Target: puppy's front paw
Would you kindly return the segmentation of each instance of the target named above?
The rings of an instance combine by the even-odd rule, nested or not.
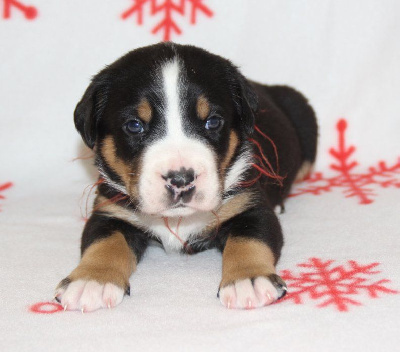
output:
[[[59,284],[56,290],[55,297],[61,304],[64,308],[64,310],[79,310],[83,312],[91,312],[101,308],[113,308],[122,302],[124,294],[124,290],[112,283],[108,283],[102,284],[94,280],[86,280],[80,279],[72,282],[68,277]]]
[[[246,309],[250,309],[262,307],[270,304],[283,297],[287,291],[287,287],[284,281],[277,274],[273,274],[266,276],[259,276],[254,279],[248,279],[238,280],[233,283],[220,288],[219,293],[219,297],[222,304],[227,308]]]

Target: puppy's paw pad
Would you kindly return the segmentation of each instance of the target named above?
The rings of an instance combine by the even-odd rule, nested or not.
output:
[[[83,289],[81,296],[79,300],[79,306],[82,312],[89,312],[105,307],[103,300],[103,295],[104,285],[101,284],[95,281],[87,281]]]
[[[243,280],[239,280],[234,283],[221,288],[219,292],[219,297],[221,302],[224,306],[228,308],[247,309],[251,309],[259,307],[259,302],[255,292],[254,288],[250,279],[245,279]]]
[[[265,277],[258,277],[253,281],[253,285],[255,292],[261,307],[262,306],[263,306],[271,304],[276,301],[279,297],[279,293],[275,287],[269,279]]]
[[[230,309],[236,308],[236,292],[235,285],[231,284],[220,289],[218,295],[222,304],[227,308]]]
[[[221,288],[219,292],[219,297],[222,304],[228,308],[251,309],[262,307],[271,304],[285,295],[287,290],[286,285],[282,279],[277,274],[272,274],[266,277],[262,276],[257,277],[253,280],[249,279],[239,280],[234,283]]]
[[[111,283],[107,283],[104,287],[103,294],[103,298],[102,296],[103,301],[106,305],[107,308],[112,308],[118,305],[122,302],[124,294],[124,291],[117,286]]]
[[[259,307],[259,301],[257,297],[252,283],[250,279],[246,279],[244,280],[240,280],[235,283],[235,287],[237,296],[237,305],[239,308],[246,309],[253,309]]]
[[[93,280],[88,281],[86,280],[77,280],[68,284],[68,286],[59,285],[56,292],[56,298],[66,310],[79,310],[83,313],[87,312],[91,312],[101,308],[111,308],[121,303],[124,295],[124,290],[121,288],[111,283],[101,284]]]

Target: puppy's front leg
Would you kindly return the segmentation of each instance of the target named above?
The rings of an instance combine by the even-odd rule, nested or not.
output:
[[[219,297],[222,304],[228,308],[237,308],[248,309],[260,307],[271,304],[286,294],[287,288],[285,282],[276,274],[275,265],[279,257],[283,242],[281,230],[278,220],[273,212],[267,209],[262,210],[252,209],[236,217],[229,226],[230,230],[223,251],[222,278],[219,291]]]
[[[120,220],[114,219],[101,214],[94,214],[87,223],[83,232],[81,249],[82,255],[81,261],[77,268],[67,277],[60,282],[56,289],[56,298],[66,310],[80,310],[84,312],[94,311],[100,308],[110,308],[120,304],[125,294],[130,294],[129,277],[134,271],[139,260],[147,246],[148,241],[146,236],[138,229]]]

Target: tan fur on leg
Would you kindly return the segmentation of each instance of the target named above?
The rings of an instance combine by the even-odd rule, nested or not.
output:
[[[109,237],[100,240],[94,243],[86,249],[79,265],[69,276],[60,283],[59,287],[69,283],[80,279],[85,280],[94,280],[102,284],[108,283],[112,283],[120,287],[125,290],[129,287],[129,278],[132,272],[136,270],[136,265],[137,261],[135,256],[129,247],[123,235],[119,232],[116,232]]]
[[[242,280],[248,278],[255,278],[259,276],[268,276],[275,273],[275,258],[270,248],[264,243],[258,240],[238,237],[229,237],[223,252],[222,277],[220,287],[223,287],[233,283],[238,280]]]

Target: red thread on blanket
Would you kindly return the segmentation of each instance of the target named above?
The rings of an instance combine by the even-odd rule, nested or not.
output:
[[[29,307],[29,311],[33,313],[46,314],[51,314],[59,312],[64,311],[63,307],[60,304],[52,302],[41,302],[34,304]]]
[[[358,173],[354,170],[358,163],[351,158],[356,150],[355,146],[347,146],[345,133],[347,128],[347,123],[345,119],[340,119],[336,126],[338,133],[338,146],[329,150],[330,155],[335,159],[335,163],[331,164],[330,168],[338,174],[336,176],[326,177],[320,172],[316,172],[304,181],[305,186],[296,187],[290,197],[294,197],[305,194],[309,194],[318,195],[329,192],[336,188],[342,188],[346,198],[353,197],[358,198],[360,204],[369,204],[373,202],[376,195],[370,187],[375,185],[384,188],[392,187],[396,188],[400,188],[400,157],[392,166],[388,166],[385,161],[380,161],[377,167],[373,166],[369,168],[367,172],[362,173]]]
[[[288,285],[288,293],[281,301],[292,301],[296,304],[303,304],[307,296],[313,300],[318,300],[321,302],[316,307],[321,307],[334,306],[338,311],[345,312],[349,310],[350,306],[358,306],[362,305],[357,297],[366,292],[370,298],[378,298],[380,294],[397,294],[400,292],[386,287],[390,281],[386,279],[371,282],[370,277],[379,274],[380,271],[375,270],[380,263],[373,263],[365,265],[361,265],[353,260],[349,260],[346,265],[341,265],[333,266],[334,260],[330,260],[324,261],[318,258],[310,258],[307,262],[296,265],[304,270],[298,273],[294,273],[289,270],[282,270],[281,275]]]
[[[162,1],[158,0],[133,0],[134,4],[128,9],[122,13],[121,18],[125,20],[136,13],[136,21],[139,26],[143,24],[144,13],[149,13],[149,17],[155,17],[161,15],[161,21],[152,28],[151,33],[156,34],[159,32],[163,32],[163,41],[170,41],[173,34],[181,34],[182,30],[178,25],[175,14],[181,17],[186,17],[189,13],[186,6],[190,6],[190,24],[196,24],[197,16],[200,13],[210,18],[214,15],[210,8],[203,3],[203,0],[166,0]]]
[[[4,191],[8,189],[13,186],[13,183],[11,182],[6,182],[8,183],[0,184],[0,192]],[[0,199],[5,199],[5,197],[4,196],[0,194]],[[1,205],[0,207],[0,212],[1,210]]]
[[[35,19],[38,15],[38,11],[36,7],[26,5],[19,1],[15,0],[2,0],[4,1],[3,8],[3,18],[8,20],[11,16],[11,8],[15,8],[22,12],[24,15],[26,19],[31,20]]]

